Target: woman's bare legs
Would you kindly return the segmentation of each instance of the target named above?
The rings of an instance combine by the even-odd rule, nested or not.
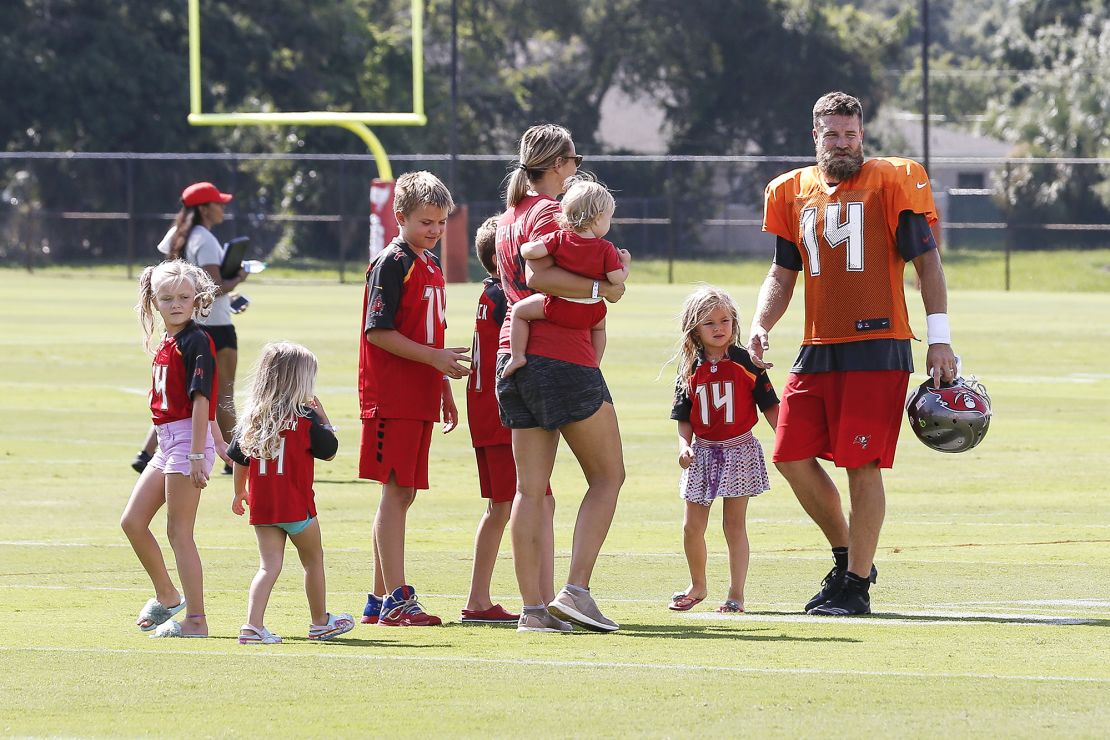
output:
[[[614,516],[618,495],[625,478],[622,445],[614,406],[610,403],[603,403],[598,411],[587,419],[564,426],[559,430],[575,455],[587,480],[588,488],[580,507],[574,531],[568,584],[588,589],[594,567]]]
[[[517,492],[513,502],[510,525],[515,570],[524,606],[536,606],[548,604],[547,595],[541,585],[545,564],[550,561],[544,551],[554,539],[549,533],[552,526],[549,514],[554,507],[545,503],[546,492],[554,464],[560,433],[539,428],[512,430],[513,450],[517,473]]]

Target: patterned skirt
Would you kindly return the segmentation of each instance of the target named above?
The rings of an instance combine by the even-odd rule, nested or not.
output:
[[[713,442],[696,439],[693,444],[694,460],[682,474],[680,486],[680,496],[688,502],[709,506],[716,498],[754,496],[770,489],[767,470],[761,445],[749,431],[748,433],[732,439],[718,442]]]

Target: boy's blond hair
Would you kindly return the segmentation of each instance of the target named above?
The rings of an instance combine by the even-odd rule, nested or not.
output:
[[[396,181],[394,193],[393,210],[408,216],[423,205],[446,209],[450,214],[456,206],[448,189],[441,180],[427,170],[402,174]]]
[[[498,276],[496,256],[496,235],[498,216],[491,216],[480,225],[475,234],[475,252],[477,257],[485,270],[492,276]]]
[[[615,209],[615,200],[609,190],[591,177],[578,175],[568,179],[566,192],[561,202],[561,213],[555,218],[562,229],[574,231],[582,231],[590,229],[604,213],[611,209]]]

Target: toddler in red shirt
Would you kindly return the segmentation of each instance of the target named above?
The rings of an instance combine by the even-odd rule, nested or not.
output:
[[[577,175],[571,181],[561,202],[561,212],[557,218],[560,229],[521,246],[520,253],[525,259],[534,260],[550,256],[560,268],[596,280],[619,284],[627,280],[631,258],[627,249],[620,249],[603,238],[609,231],[615,208],[615,200],[606,187],[592,179]],[[508,377],[527,363],[525,353],[529,338],[529,321],[548,320],[565,327],[579,329],[590,328],[596,361],[600,363],[605,347],[605,301],[597,294],[599,283],[595,282],[592,298],[575,299],[535,294],[513,305],[510,320],[510,360],[502,372],[502,377]]]

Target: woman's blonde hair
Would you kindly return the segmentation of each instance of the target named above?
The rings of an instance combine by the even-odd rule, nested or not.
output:
[[[680,330],[681,334],[677,351],[671,359],[678,362],[678,381],[684,384],[688,383],[693,373],[694,366],[703,348],[697,334],[698,327],[715,309],[722,308],[731,316],[733,325],[729,345],[741,346],[739,336],[739,309],[729,294],[721,289],[708,285],[701,285],[685,299],[680,312]]]
[[[315,393],[315,383],[318,365],[316,356],[301,344],[282,341],[270,343],[264,346],[253,372],[247,397],[235,428],[240,448],[245,455],[259,459],[274,459],[280,452],[280,433],[293,427],[297,419],[307,415]]]
[[[505,204],[507,209],[514,207],[527,196],[531,184],[541,179],[544,173],[555,165],[556,159],[569,153],[573,143],[569,130],[556,124],[543,124],[530,127],[523,135],[520,142],[518,160],[508,178],[508,185],[506,189]]]
[[[561,212],[555,219],[561,228],[572,231],[583,231],[591,228],[604,213],[615,208],[615,200],[610,191],[591,176],[583,174],[568,178],[566,182],[566,190],[561,202]]]
[[[156,306],[156,294],[160,287],[184,281],[190,283],[196,293],[193,316],[195,318],[208,316],[217,289],[210,275],[202,268],[180,259],[165,261],[155,266],[146,267],[139,278],[138,302],[135,306],[143,332],[143,347],[152,353],[151,340],[154,333],[158,314]]]

